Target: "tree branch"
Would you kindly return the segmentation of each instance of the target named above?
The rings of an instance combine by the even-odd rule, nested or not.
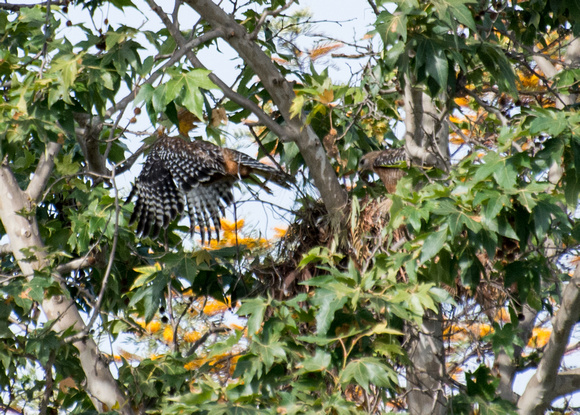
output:
[[[518,396],[513,391],[513,383],[517,370],[516,360],[520,358],[524,347],[514,345],[514,354],[513,358],[503,350],[497,354],[495,359],[500,377],[500,382],[498,388],[499,394],[501,398],[509,401],[515,403]],[[520,330],[518,336],[525,346],[528,342],[532,334],[537,315],[537,312],[526,304],[523,309],[524,320],[519,325]]]
[[[48,265],[43,243],[40,237],[38,226],[35,215],[24,216],[20,212],[29,210],[29,202],[27,194],[21,190],[15,177],[5,160],[0,167],[0,219],[9,238],[13,254],[24,276],[32,276],[35,270],[41,270]],[[103,412],[116,407],[125,415],[133,415],[133,410],[112,375],[108,367],[100,356],[100,352],[95,342],[91,337],[73,344],[79,350],[79,358],[86,377],[87,391],[90,395],[93,403],[99,412]],[[43,300],[42,308],[48,319],[54,322],[53,327],[59,333],[71,328],[81,332],[85,326],[76,306],[73,300],[64,295],[55,295]],[[35,259],[31,260],[22,252],[33,249],[35,253]]]
[[[89,267],[95,264],[97,260],[92,256],[86,257],[78,258],[67,263],[57,266],[56,271],[60,274],[65,274],[84,268]]]
[[[37,203],[47,183],[54,166],[54,158],[61,148],[61,145],[55,142],[49,142],[44,153],[42,155],[35,170],[35,172],[26,190],[26,194],[32,203]]]
[[[341,187],[333,167],[324,150],[319,138],[314,131],[304,120],[304,115],[292,117],[291,108],[295,95],[291,85],[284,77],[272,61],[249,36],[245,28],[236,22],[233,16],[229,15],[211,0],[185,0],[193,9],[215,29],[221,29],[224,34],[224,38],[238,53],[245,63],[249,65],[259,78],[284,118],[286,125],[283,129],[284,135],[280,135],[280,126],[270,118],[265,125],[282,140],[289,138],[296,143],[301,153],[328,212],[333,216],[340,213],[348,201],[346,191]],[[256,115],[264,122],[261,109]],[[274,124],[275,129],[270,128]]]
[[[380,10],[378,8],[376,4],[373,0],[367,0],[367,1],[371,7],[374,13],[378,16],[380,14]]]
[[[405,128],[406,126],[405,141],[405,145],[408,152],[412,159],[420,164],[424,164],[437,167],[443,170],[447,170],[447,166],[449,162],[448,143],[448,127],[446,126],[447,133],[441,129],[442,126],[437,124],[442,122],[435,116],[440,112],[433,103],[433,98],[429,97],[420,87],[412,86],[416,84],[407,73],[404,77],[405,84],[404,91]],[[436,147],[437,153],[426,150],[431,146]],[[431,143],[428,138],[432,138]]]
[[[255,114],[262,123],[283,141],[288,141],[289,139],[286,129],[277,123],[262,110],[259,105],[237,93],[215,74],[211,72],[208,77],[219,88],[227,98]],[[181,50],[184,50],[187,57],[195,68],[199,68],[206,69],[191,48],[187,48],[185,39],[181,34],[177,27],[170,20],[161,7],[155,4],[154,0],[147,0],[151,8],[156,12],[175,40]],[[215,32],[219,33],[220,37],[224,37],[225,31],[221,28],[216,28]]]
[[[206,341],[209,336],[213,334],[222,333],[230,331],[230,329],[226,327],[221,326],[219,327],[211,328],[205,333],[196,341],[194,343],[189,350],[186,355],[186,356],[190,356],[194,354],[199,347]]]
[[[18,11],[23,8],[30,8],[38,6],[44,7],[47,6],[64,6],[68,5],[69,1],[52,1],[42,2],[34,4],[16,4],[0,3],[0,9],[12,11]]]
[[[294,2],[294,0],[290,0],[284,5],[278,9],[274,10],[269,10],[263,13],[262,14],[255,27],[249,37],[253,40],[257,39],[258,34],[265,22],[267,18],[273,16],[273,17],[277,16],[285,10],[289,8]]]
[[[552,322],[553,331],[549,339],[542,358],[536,372],[529,382],[523,394],[518,402],[518,410],[521,415],[541,415],[554,397],[556,382],[562,358],[569,340],[572,328],[580,318],[580,266],[576,268],[572,278],[564,290],[562,296],[562,303]]]

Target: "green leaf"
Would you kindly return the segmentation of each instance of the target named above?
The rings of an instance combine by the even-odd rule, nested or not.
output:
[[[392,387],[397,385],[398,381],[396,372],[391,368],[383,363],[380,359],[372,358],[363,358],[350,361],[344,370],[340,374],[340,382],[344,384],[353,383],[360,385],[367,393],[371,393],[370,385],[374,385],[380,387]]]
[[[420,264],[424,263],[438,254],[443,247],[447,239],[448,232],[448,228],[447,224],[444,224],[439,231],[434,232],[428,235],[425,241],[421,250],[420,260]]]
[[[331,369],[330,368],[331,360],[331,354],[321,349],[317,348],[314,355],[306,358],[298,367],[298,373],[301,374],[311,372],[319,372]]]
[[[268,370],[277,362],[285,360],[286,356],[286,353],[283,346],[283,343],[277,341],[266,343],[262,343],[258,340],[254,338],[252,345],[251,350],[261,359],[264,364],[266,370]]]
[[[327,333],[334,318],[335,312],[343,307],[349,299],[347,296],[340,294],[337,298],[337,292],[325,288],[321,288],[316,290],[314,295],[311,300],[312,304],[318,306],[318,312],[316,313],[317,333],[322,334]]]
[[[129,290],[133,290],[140,287],[144,285],[153,279],[157,274],[162,269],[159,263],[155,263],[156,265],[148,266],[137,267],[133,270],[140,274],[135,280]]]
[[[244,300],[238,312],[241,316],[249,315],[247,327],[249,335],[255,335],[260,330],[268,304],[264,299],[256,298],[254,299],[250,299]]]
[[[397,42],[404,45],[407,39],[407,15],[404,13],[400,13],[392,14],[387,11],[382,11],[379,15],[377,20],[376,29],[383,40],[385,47],[395,45]]]
[[[477,33],[475,22],[469,9],[464,4],[477,3],[473,0],[448,0],[450,10],[455,18],[461,23],[470,29],[473,34]]]
[[[515,188],[518,176],[518,173],[510,159],[500,159],[496,164],[493,172],[493,176],[496,180],[500,186],[507,190],[510,190]]]
[[[437,83],[441,89],[445,89],[447,86],[448,72],[449,71],[447,59],[443,50],[438,44],[427,39],[419,43],[417,53],[417,66],[420,67],[424,65],[427,75],[431,76]]]
[[[501,91],[509,92],[515,96],[517,95],[517,88],[515,82],[515,75],[512,67],[503,52],[497,47],[488,43],[483,43],[477,50],[477,54],[486,68],[496,80]]]

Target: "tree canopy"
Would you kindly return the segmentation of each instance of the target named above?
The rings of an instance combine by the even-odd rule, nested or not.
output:
[[[0,402],[3,413],[302,414],[329,414],[407,412],[411,414],[574,413],[578,405],[571,397],[580,390],[580,368],[577,362],[580,292],[578,198],[580,191],[580,144],[578,104],[580,73],[580,7],[575,0],[434,0],[360,1],[348,3],[374,17],[364,36],[321,31],[325,16],[316,16],[296,0],[227,1],[177,0],[171,5],[153,0],[50,0],[36,5],[0,3],[0,282]],[[222,222],[220,239],[206,244],[188,234],[188,220],[174,221],[158,238],[138,237],[129,222],[134,204],[123,202],[142,160],[161,133],[240,148],[295,178],[288,203],[277,206],[275,185],[247,181],[235,197],[259,201],[271,190],[275,201],[265,203],[287,222],[270,238],[246,225],[236,206]],[[357,172],[360,157],[372,151],[402,147],[410,157],[394,193],[388,193],[376,175]],[[350,68],[349,78],[335,79],[332,67]],[[227,80],[215,63],[229,61]]]

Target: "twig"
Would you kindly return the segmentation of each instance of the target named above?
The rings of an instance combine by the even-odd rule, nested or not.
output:
[[[199,347],[207,340],[210,335],[220,333],[228,332],[230,329],[226,327],[220,326],[222,327],[217,327],[209,329],[206,333],[205,333],[193,344],[189,350],[186,355],[188,357],[194,354]]]
[[[52,376],[52,367],[55,361],[56,355],[55,351],[53,349],[49,355],[49,359],[44,367],[45,375],[45,388],[42,400],[40,404],[39,411],[40,415],[46,415],[51,396],[52,396],[54,380]]]
[[[130,169],[137,160],[141,154],[142,154],[153,144],[144,144],[122,163],[117,170],[117,175],[119,175],[125,172]]]
[[[276,17],[281,13],[289,8],[294,2],[294,0],[290,0],[284,5],[280,9],[266,11],[262,14],[255,27],[251,34],[249,35],[250,39],[254,40],[257,38],[258,34],[265,22],[268,17]]]
[[[377,15],[381,14],[380,13],[380,11],[377,6],[373,0],[367,0],[367,1],[373,10],[373,12]]]
[[[219,87],[227,98],[244,108],[254,113],[260,121],[283,141],[288,141],[289,139],[287,130],[266,114],[257,104],[237,93],[216,75],[211,72],[208,76],[211,81]],[[173,37],[180,49],[184,50],[187,57],[195,68],[201,68],[206,69],[191,48],[188,49],[184,38],[162,9],[152,0],[147,0],[152,10],[156,12]],[[226,34],[220,28],[214,30],[220,33],[220,37],[225,37]]]
[[[51,5],[56,6],[64,6],[68,5],[69,1],[65,0],[66,1],[50,1],[42,2],[34,4],[18,4],[0,3],[0,9],[5,10],[14,11],[18,11],[23,8],[30,8],[38,6],[45,7],[43,6],[50,7]]]
[[[107,266],[99,294],[93,308],[93,312],[88,322],[81,332],[66,339],[65,342],[69,343],[73,343],[82,339],[89,333],[97,317],[100,313],[100,309],[104,298],[105,292],[111,272],[115,256],[118,239],[119,222],[120,208],[118,191],[115,179],[115,165],[113,165],[111,176],[111,183],[112,183],[115,195],[115,226],[113,240]]]
[[[259,137],[255,132],[252,126],[248,126],[248,128],[255,140],[259,147],[264,153],[268,158],[279,170],[284,171],[281,166],[264,146]]]

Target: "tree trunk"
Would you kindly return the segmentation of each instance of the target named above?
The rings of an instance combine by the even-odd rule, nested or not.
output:
[[[44,189],[53,167],[53,159],[61,146],[55,143],[49,143],[44,157],[40,161],[26,192],[21,190],[9,166],[4,162],[0,168],[0,218],[9,238],[11,250],[24,275],[31,277],[35,271],[43,269],[47,266],[45,248],[40,236],[34,210],[37,200]],[[132,409],[118,386],[93,339],[87,336],[82,340],[75,342],[74,346],[79,350],[79,358],[86,376],[86,388],[96,409],[101,412],[116,409],[127,415],[133,414]],[[49,321],[54,321],[54,331],[62,332],[72,327],[78,332],[84,331],[85,325],[73,301],[64,294],[44,299],[41,306]],[[32,261],[27,259],[22,250],[34,250],[36,259]],[[29,212],[27,217],[18,212]]]
[[[447,400],[444,388],[445,360],[442,326],[442,315],[440,311],[436,314],[430,310],[425,313],[422,325],[418,328],[409,326],[408,333],[408,342],[406,346],[411,364],[407,370],[407,407],[410,415],[444,415],[447,410]]]

